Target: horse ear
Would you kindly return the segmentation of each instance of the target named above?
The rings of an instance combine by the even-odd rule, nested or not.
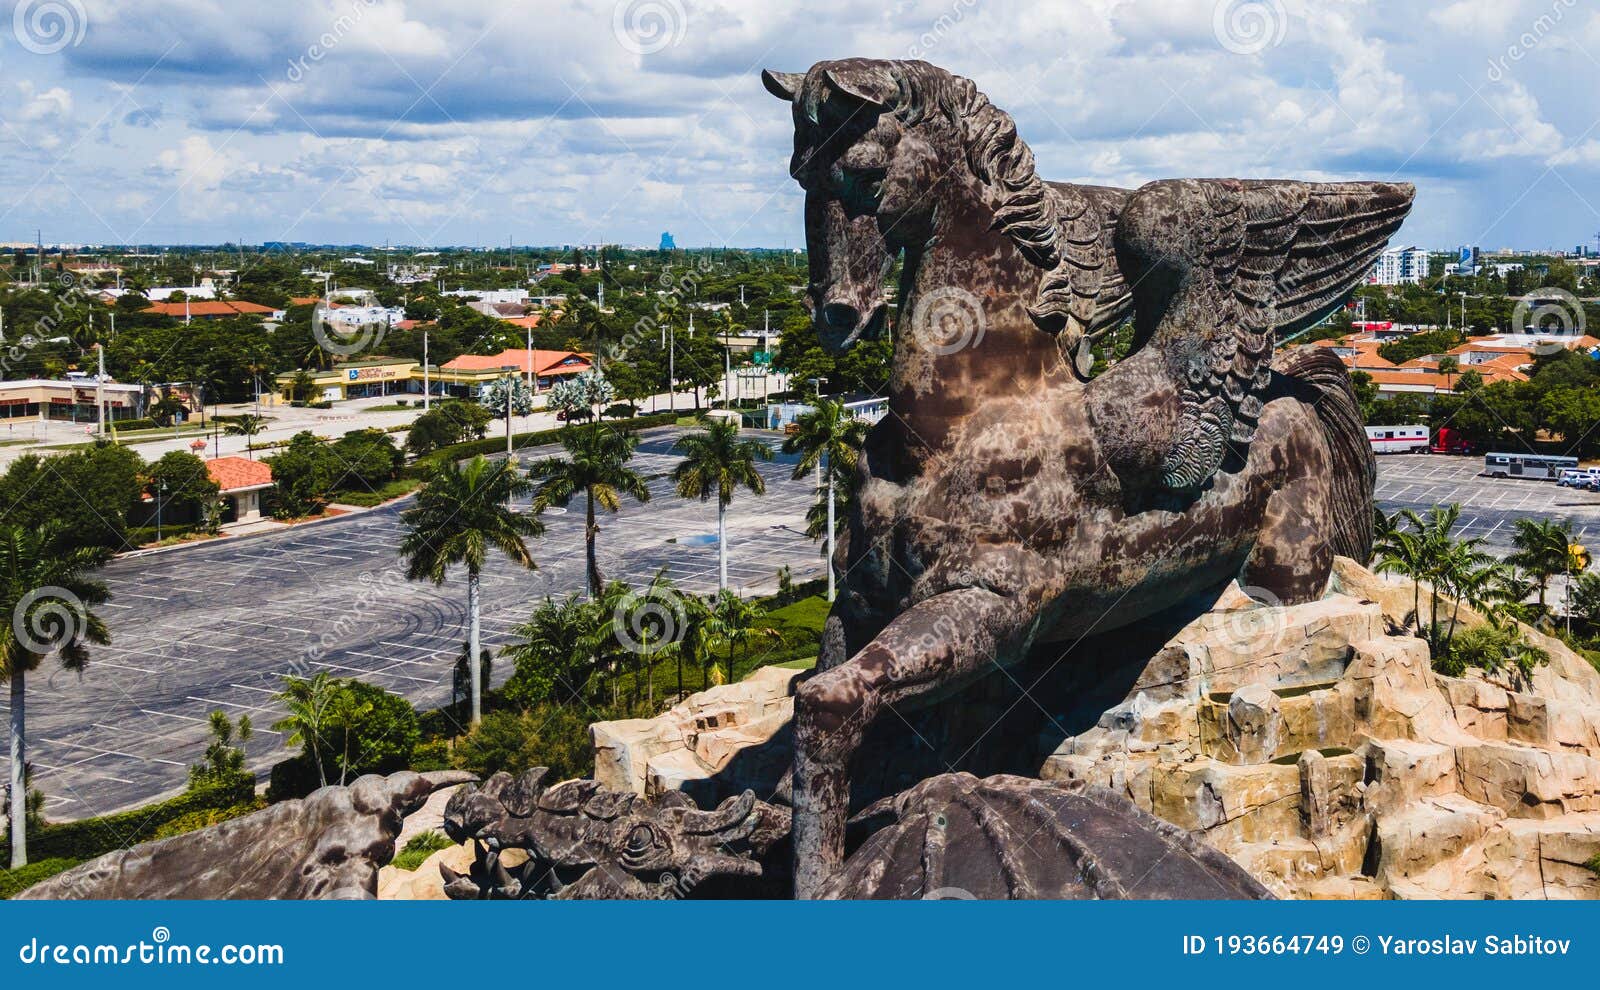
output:
[[[761,73],[762,83],[769,93],[778,98],[787,102],[792,102],[804,82],[804,75],[799,73],[778,72],[773,70],[765,69]]]
[[[889,110],[889,102],[897,91],[894,81],[885,74],[873,71],[856,72],[828,69],[823,71],[823,79],[835,92],[878,112]]]

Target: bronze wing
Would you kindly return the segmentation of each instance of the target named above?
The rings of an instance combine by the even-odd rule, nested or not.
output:
[[[1279,335],[1290,335],[1312,326],[1343,305],[1408,214],[1415,194],[1412,185],[1380,182],[1312,183],[1289,181],[1171,180],[1149,184],[1132,195],[1118,225],[1118,252],[1131,268],[1137,338],[1160,350],[1176,380],[1182,405],[1178,427],[1162,469],[1164,485],[1177,489],[1195,488],[1212,477],[1231,443],[1250,443],[1270,376],[1272,348]]]

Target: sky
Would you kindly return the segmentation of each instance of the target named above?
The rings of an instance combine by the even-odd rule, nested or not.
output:
[[[0,242],[117,243],[305,242],[427,245],[655,243],[670,230],[679,246],[796,247],[803,242],[800,192],[787,175],[790,112],[759,85],[761,67],[800,71],[822,58],[923,58],[968,77],[1015,118],[1046,179],[1132,186],[1173,175],[1407,180],[1419,186],[1417,205],[1399,240],[1424,247],[1594,248],[1600,205],[1600,5],[1588,0],[1056,0],[1042,4],[991,0],[830,0],[739,2],[716,0],[0,0]]]

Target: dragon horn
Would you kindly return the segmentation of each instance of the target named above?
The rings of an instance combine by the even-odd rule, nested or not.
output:
[[[746,820],[754,809],[756,799],[752,790],[746,790],[739,796],[726,800],[713,811],[688,811],[683,818],[683,825],[685,833],[700,835],[712,834],[723,831]]]

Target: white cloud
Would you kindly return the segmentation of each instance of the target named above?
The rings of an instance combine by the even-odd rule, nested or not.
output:
[[[327,0],[297,4],[243,4],[211,0],[85,0],[90,25],[83,44],[52,57],[7,54],[6,71],[21,74],[0,106],[0,130],[19,138],[15,168],[0,174],[0,239],[35,225],[58,228],[61,239],[103,239],[107,227],[180,241],[235,238],[458,243],[614,241],[650,243],[667,228],[683,243],[798,243],[800,194],[787,177],[789,116],[757,83],[761,66],[799,71],[821,57],[920,55],[974,79],[996,104],[1012,111],[1047,177],[1130,184],[1170,175],[1221,174],[1412,179],[1425,189],[1407,236],[1422,243],[1463,241],[1500,216],[1497,239],[1535,244],[1574,242],[1599,220],[1560,187],[1592,188],[1600,162],[1595,105],[1577,81],[1594,73],[1600,52],[1600,15],[1546,0],[1502,4],[1283,0],[1263,46],[1240,55],[1219,35],[1216,0],[901,0],[881,7],[848,0],[757,3],[693,0],[658,5],[667,21],[617,28],[615,0],[504,3],[499,0]],[[1525,171],[1560,168],[1563,178],[1507,214]],[[41,173],[70,184],[71,196],[30,189]],[[1492,72],[1515,44],[1526,50]]]

